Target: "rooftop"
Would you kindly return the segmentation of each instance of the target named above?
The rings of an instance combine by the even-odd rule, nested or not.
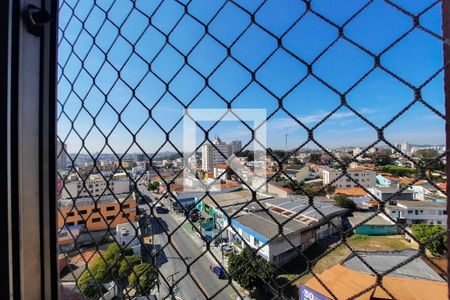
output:
[[[357,254],[378,273],[382,273],[387,271],[403,262],[417,253],[415,250],[403,250],[405,251],[393,252],[373,252],[357,251]],[[417,279],[424,279],[444,282],[444,279],[440,276],[428,265],[420,258],[416,258],[407,264],[400,267],[389,273],[389,275]],[[372,274],[371,270],[357,257],[353,254],[342,264],[345,266],[353,270],[360,272]]]
[[[400,191],[399,187],[394,186],[384,187],[378,186],[373,187],[369,188],[369,190],[371,189],[375,189],[381,192],[386,193],[396,193]],[[407,189],[402,191],[401,190],[401,194],[409,193],[413,193],[413,191]]]
[[[375,214],[376,213],[370,212],[353,212],[351,217],[348,217],[348,220],[352,226],[359,224]],[[382,217],[381,213],[380,213],[365,223],[363,224],[368,225],[393,225],[394,223],[385,218]]]
[[[435,202],[429,201],[411,200],[397,200],[399,201],[394,201],[398,204],[396,205],[401,205],[407,207],[436,207],[445,208],[447,207],[447,203],[445,202]],[[391,206],[396,206],[394,205],[388,205]]]
[[[318,276],[322,283],[322,285],[316,278],[312,278],[305,283],[306,286],[320,293],[329,298],[333,298],[323,286],[323,284],[327,286],[338,299],[347,299],[352,297],[365,289],[369,289],[369,291],[355,299],[361,300],[380,299],[391,299],[393,298],[378,286],[371,288],[376,282],[376,277],[372,275],[352,270],[341,265],[335,265]],[[397,299],[419,300],[420,299],[447,299],[447,284],[443,282],[396,277],[397,276],[383,276],[383,286]]]
[[[281,198],[264,200],[261,205],[267,208],[267,211],[263,210],[260,205],[255,204],[252,206],[250,211],[246,213],[242,213],[236,216],[234,220],[268,239],[271,239],[279,234],[279,224],[283,224],[283,234],[289,234],[298,231],[303,231],[318,224],[323,221],[323,217],[312,207],[308,208],[308,200],[299,197],[282,199]],[[314,201],[314,207],[322,212],[325,216],[330,217],[343,214],[346,210],[335,206],[317,201]],[[297,215],[295,214],[304,209],[305,211]],[[226,213],[233,213],[229,209]]]
[[[203,198],[203,203],[208,206],[213,207],[217,207],[217,203],[221,208],[227,208],[225,207],[240,205],[244,205],[248,204],[248,202],[252,200],[252,193],[245,189],[240,190],[227,193],[218,194],[210,195],[212,196],[207,196]],[[269,197],[264,197],[260,195],[256,195],[257,200],[267,199]]]
[[[335,194],[340,194],[350,196],[364,196],[368,193],[365,190],[359,187],[354,187],[356,188],[350,188],[336,189],[334,193]]]
[[[65,199],[58,200],[58,207],[73,207],[74,205],[77,207],[94,205],[95,202],[98,206],[98,204],[119,202],[121,203],[132,199],[132,196],[128,193],[124,194],[112,195],[105,195],[98,197],[87,197],[83,198]]]

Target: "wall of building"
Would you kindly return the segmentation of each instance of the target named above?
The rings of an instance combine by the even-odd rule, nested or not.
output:
[[[369,170],[362,170],[354,171],[348,170],[348,175],[340,177],[337,181],[332,184],[335,188],[349,188],[360,187],[356,183],[351,180],[347,177],[350,177],[360,184],[362,186],[367,188],[376,186],[376,172]],[[341,171],[333,169],[328,169],[323,171],[323,185],[329,184],[341,175]]]
[[[94,212],[96,206],[92,205],[85,205],[77,207],[78,209],[67,207],[60,207],[58,215],[58,227],[77,225],[83,225],[88,230],[93,231],[98,230],[115,229],[117,224],[125,223],[136,220],[136,200],[131,198],[122,202],[122,212],[120,204],[114,200],[110,201],[112,202],[100,203],[97,206],[98,210]],[[88,221],[84,224],[83,218]]]
[[[397,234],[398,231],[395,225],[373,225],[363,224],[354,229],[354,233],[356,234],[373,235],[393,235]]]
[[[111,195],[111,191],[112,192],[117,195],[122,194],[129,193],[130,187],[130,183],[129,179],[114,179],[110,180],[108,185],[109,189],[107,187],[107,182],[100,176],[97,176],[86,179],[84,186],[83,181],[79,180],[68,182],[66,182],[61,194],[62,199],[69,199],[78,197],[80,198],[87,197],[105,195]]]

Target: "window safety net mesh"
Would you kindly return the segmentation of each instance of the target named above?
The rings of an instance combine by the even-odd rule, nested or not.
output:
[[[61,299],[214,299],[370,299],[412,299],[399,286],[399,279],[413,287],[410,293],[419,293],[419,285],[441,292],[447,285],[445,257],[447,229],[445,151],[444,68],[441,1],[366,0],[350,1],[296,0],[165,0],[119,1],[60,0],[58,51],[58,207],[57,212]]]

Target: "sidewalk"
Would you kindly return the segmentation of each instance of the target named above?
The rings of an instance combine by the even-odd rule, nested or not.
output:
[[[206,251],[206,255],[213,265],[217,265],[218,261],[225,269],[228,265],[228,258],[226,255],[222,255],[222,251],[217,247],[212,245],[212,242],[210,245],[210,251]],[[181,227],[184,231],[199,247],[204,252],[206,245],[200,236],[191,223],[192,222],[186,221]],[[185,220],[185,217],[179,214],[171,212],[170,211],[171,215],[179,225]],[[200,232],[200,226],[199,222],[194,222],[194,224]]]

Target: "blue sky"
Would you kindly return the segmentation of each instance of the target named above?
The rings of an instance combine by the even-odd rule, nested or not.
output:
[[[58,135],[67,142],[70,154],[81,150],[81,140],[69,126],[72,121],[77,132],[86,139],[85,146],[91,152],[100,151],[105,140],[96,127],[89,131],[93,124],[92,116],[97,116],[96,124],[107,137],[112,149],[106,148],[103,152],[125,152],[133,143],[132,132],[144,151],[154,152],[164,143],[166,134],[151,120],[146,122],[151,108],[153,118],[168,132],[181,117],[185,108],[178,101],[192,108],[227,108],[227,101],[232,101],[231,108],[263,108],[271,117],[267,124],[268,147],[284,148],[286,133],[290,149],[305,143],[307,132],[281,110],[273,114],[278,107],[278,99],[282,99],[283,107],[307,127],[312,128],[340,104],[340,96],[311,75],[297,85],[307,74],[307,67],[288,52],[279,48],[275,36],[281,38],[283,47],[307,63],[313,63],[312,73],[341,93],[345,93],[348,104],[377,126],[382,126],[415,98],[411,89],[381,69],[376,69],[354,88],[348,91],[374,64],[372,57],[342,38],[318,59],[318,55],[337,38],[338,30],[310,11],[287,32],[305,10],[305,5],[300,0],[268,0],[262,7],[259,0],[236,0],[235,4],[218,0],[192,0],[187,11],[204,24],[209,23],[207,35],[197,44],[205,31],[204,26],[184,12],[184,7],[175,1],[165,0],[155,13],[159,1],[135,1],[135,7],[128,1],[99,1],[95,7],[91,1],[82,1],[72,10],[75,1],[61,1],[59,61],[60,65],[59,100],[64,106],[58,125]],[[350,22],[344,23],[368,1],[314,0],[311,6],[314,11],[338,25],[344,25],[345,36],[377,55],[412,27],[412,19],[380,0],[376,0]],[[442,67],[442,42],[431,35],[416,29],[381,56],[381,65],[414,86],[421,86],[428,78]],[[440,144],[444,142],[444,120],[419,102],[385,129],[385,137],[393,143],[406,141],[418,144]],[[326,147],[349,146],[366,146],[377,140],[376,131],[344,106],[314,131],[314,137]],[[441,72],[422,89],[422,98],[437,111],[444,113],[443,76]],[[223,122],[211,131],[210,136],[219,135],[225,140],[240,139],[246,144],[250,139],[250,132],[239,122]],[[440,5],[435,5],[420,17],[422,27],[441,35]],[[394,2],[413,14],[419,13],[434,1],[424,0],[399,0]],[[181,147],[183,130],[181,121],[170,134],[170,139],[177,147]],[[252,13],[256,10],[255,20],[264,30],[252,23],[250,17],[242,8]],[[224,45],[231,48],[231,55],[247,68],[228,57]],[[166,36],[183,55],[166,45]],[[119,119],[129,127],[115,126]],[[246,68],[256,73],[255,82]],[[157,29],[148,26],[149,16]],[[194,69],[209,79],[205,89],[205,80]],[[199,145],[204,137],[199,133],[197,138]],[[173,150],[172,146],[164,146],[163,150]],[[140,151],[135,145],[129,151]],[[172,94],[166,93],[166,85]]]

